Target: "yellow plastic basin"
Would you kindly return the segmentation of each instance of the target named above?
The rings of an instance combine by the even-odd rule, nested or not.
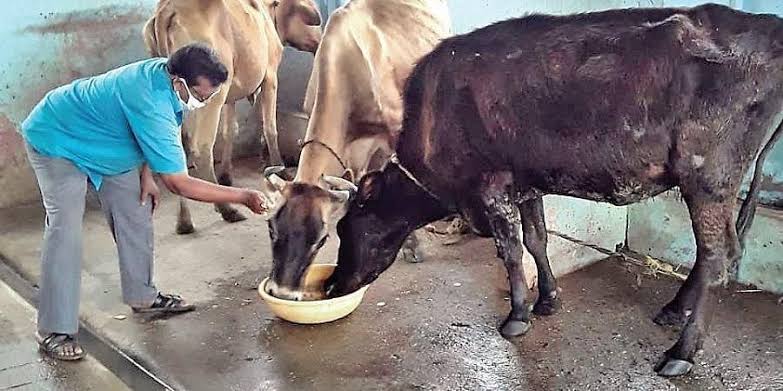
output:
[[[269,278],[267,277],[259,284],[258,291],[260,296],[275,315],[290,322],[301,324],[317,324],[330,322],[345,317],[355,310],[361,302],[365,293],[369,286],[365,286],[347,295],[323,300],[300,301],[286,300],[272,296],[266,292],[265,288]],[[305,291],[323,291],[323,285],[325,281],[333,272],[336,266],[332,264],[314,264],[309,267],[305,277],[304,286]]]

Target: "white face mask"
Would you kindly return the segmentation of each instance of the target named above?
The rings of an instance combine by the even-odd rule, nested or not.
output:
[[[181,82],[185,86],[188,96],[187,102],[183,101],[178,93],[176,94],[178,98],[182,104],[186,109],[190,111],[205,107],[207,102],[218,93],[220,89],[218,89],[203,102],[197,99],[192,93],[186,81],[182,78],[176,79]]]

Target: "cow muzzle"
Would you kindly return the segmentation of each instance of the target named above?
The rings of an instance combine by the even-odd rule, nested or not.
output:
[[[266,293],[278,298],[286,300],[299,301],[304,300],[305,296],[303,291],[299,290],[292,289],[288,287],[279,285],[278,283],[271,279],[267,283],[265,289]]]
[[[270,279],[267,283],[265,289],[266,293],[281,299],[295,301],[308,301],[321,300],[326,298],[326,294],[324,290],[320,289],[307,289],[307,287],[299,289],[294,289]]]

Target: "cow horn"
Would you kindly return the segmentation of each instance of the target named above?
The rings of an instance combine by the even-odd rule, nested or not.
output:
[[[278,174],[285,170],[285,166],[270,166],[265,169],[263,175],[268,178],[269,177],[273,174]]]
[[[271,174],[267,179],[277,190],[278,191],[282,191],[285,186],[287,183],[287,181],[276,174]]]
[[[267,216],[272,216],[275,212],[283,204],[283,197],[281,192],[287,183],[279,174],[284,172],[285,167],[281,166],[273,166],[265,169],[261,188],[262,192],[269,203],[269,208],[267,212]]]
[[[345,179],[333,176],[323,176],[321,180],[334,190],[347,191],[352,194],[357,192],[358,190],[357,186],[351,182]]]

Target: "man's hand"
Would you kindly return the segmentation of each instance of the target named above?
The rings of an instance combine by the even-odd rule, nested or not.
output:
[[[191,177],[186,173],[170,174],[161,176],[163,182],[172,193],[190,199],[203,202],[218,203],[222,203],[243,204],[256,214],[264,214],[269,208],[268,202],[265,196],[261,192],[254,190],[217,185],[200,179]]]
[[[160,196],[160,192],[158,187],[148,166],[145,164],[141,171],[141,190],[140,199],[141,205],[146,205],[147,200],[151,198],[152,202],[152,209],[153,213],[157,208]]]
[[[243,204],[256,214],[264,214],[267,210],[266,200],[262,193],[254,190],[246,189]]]

